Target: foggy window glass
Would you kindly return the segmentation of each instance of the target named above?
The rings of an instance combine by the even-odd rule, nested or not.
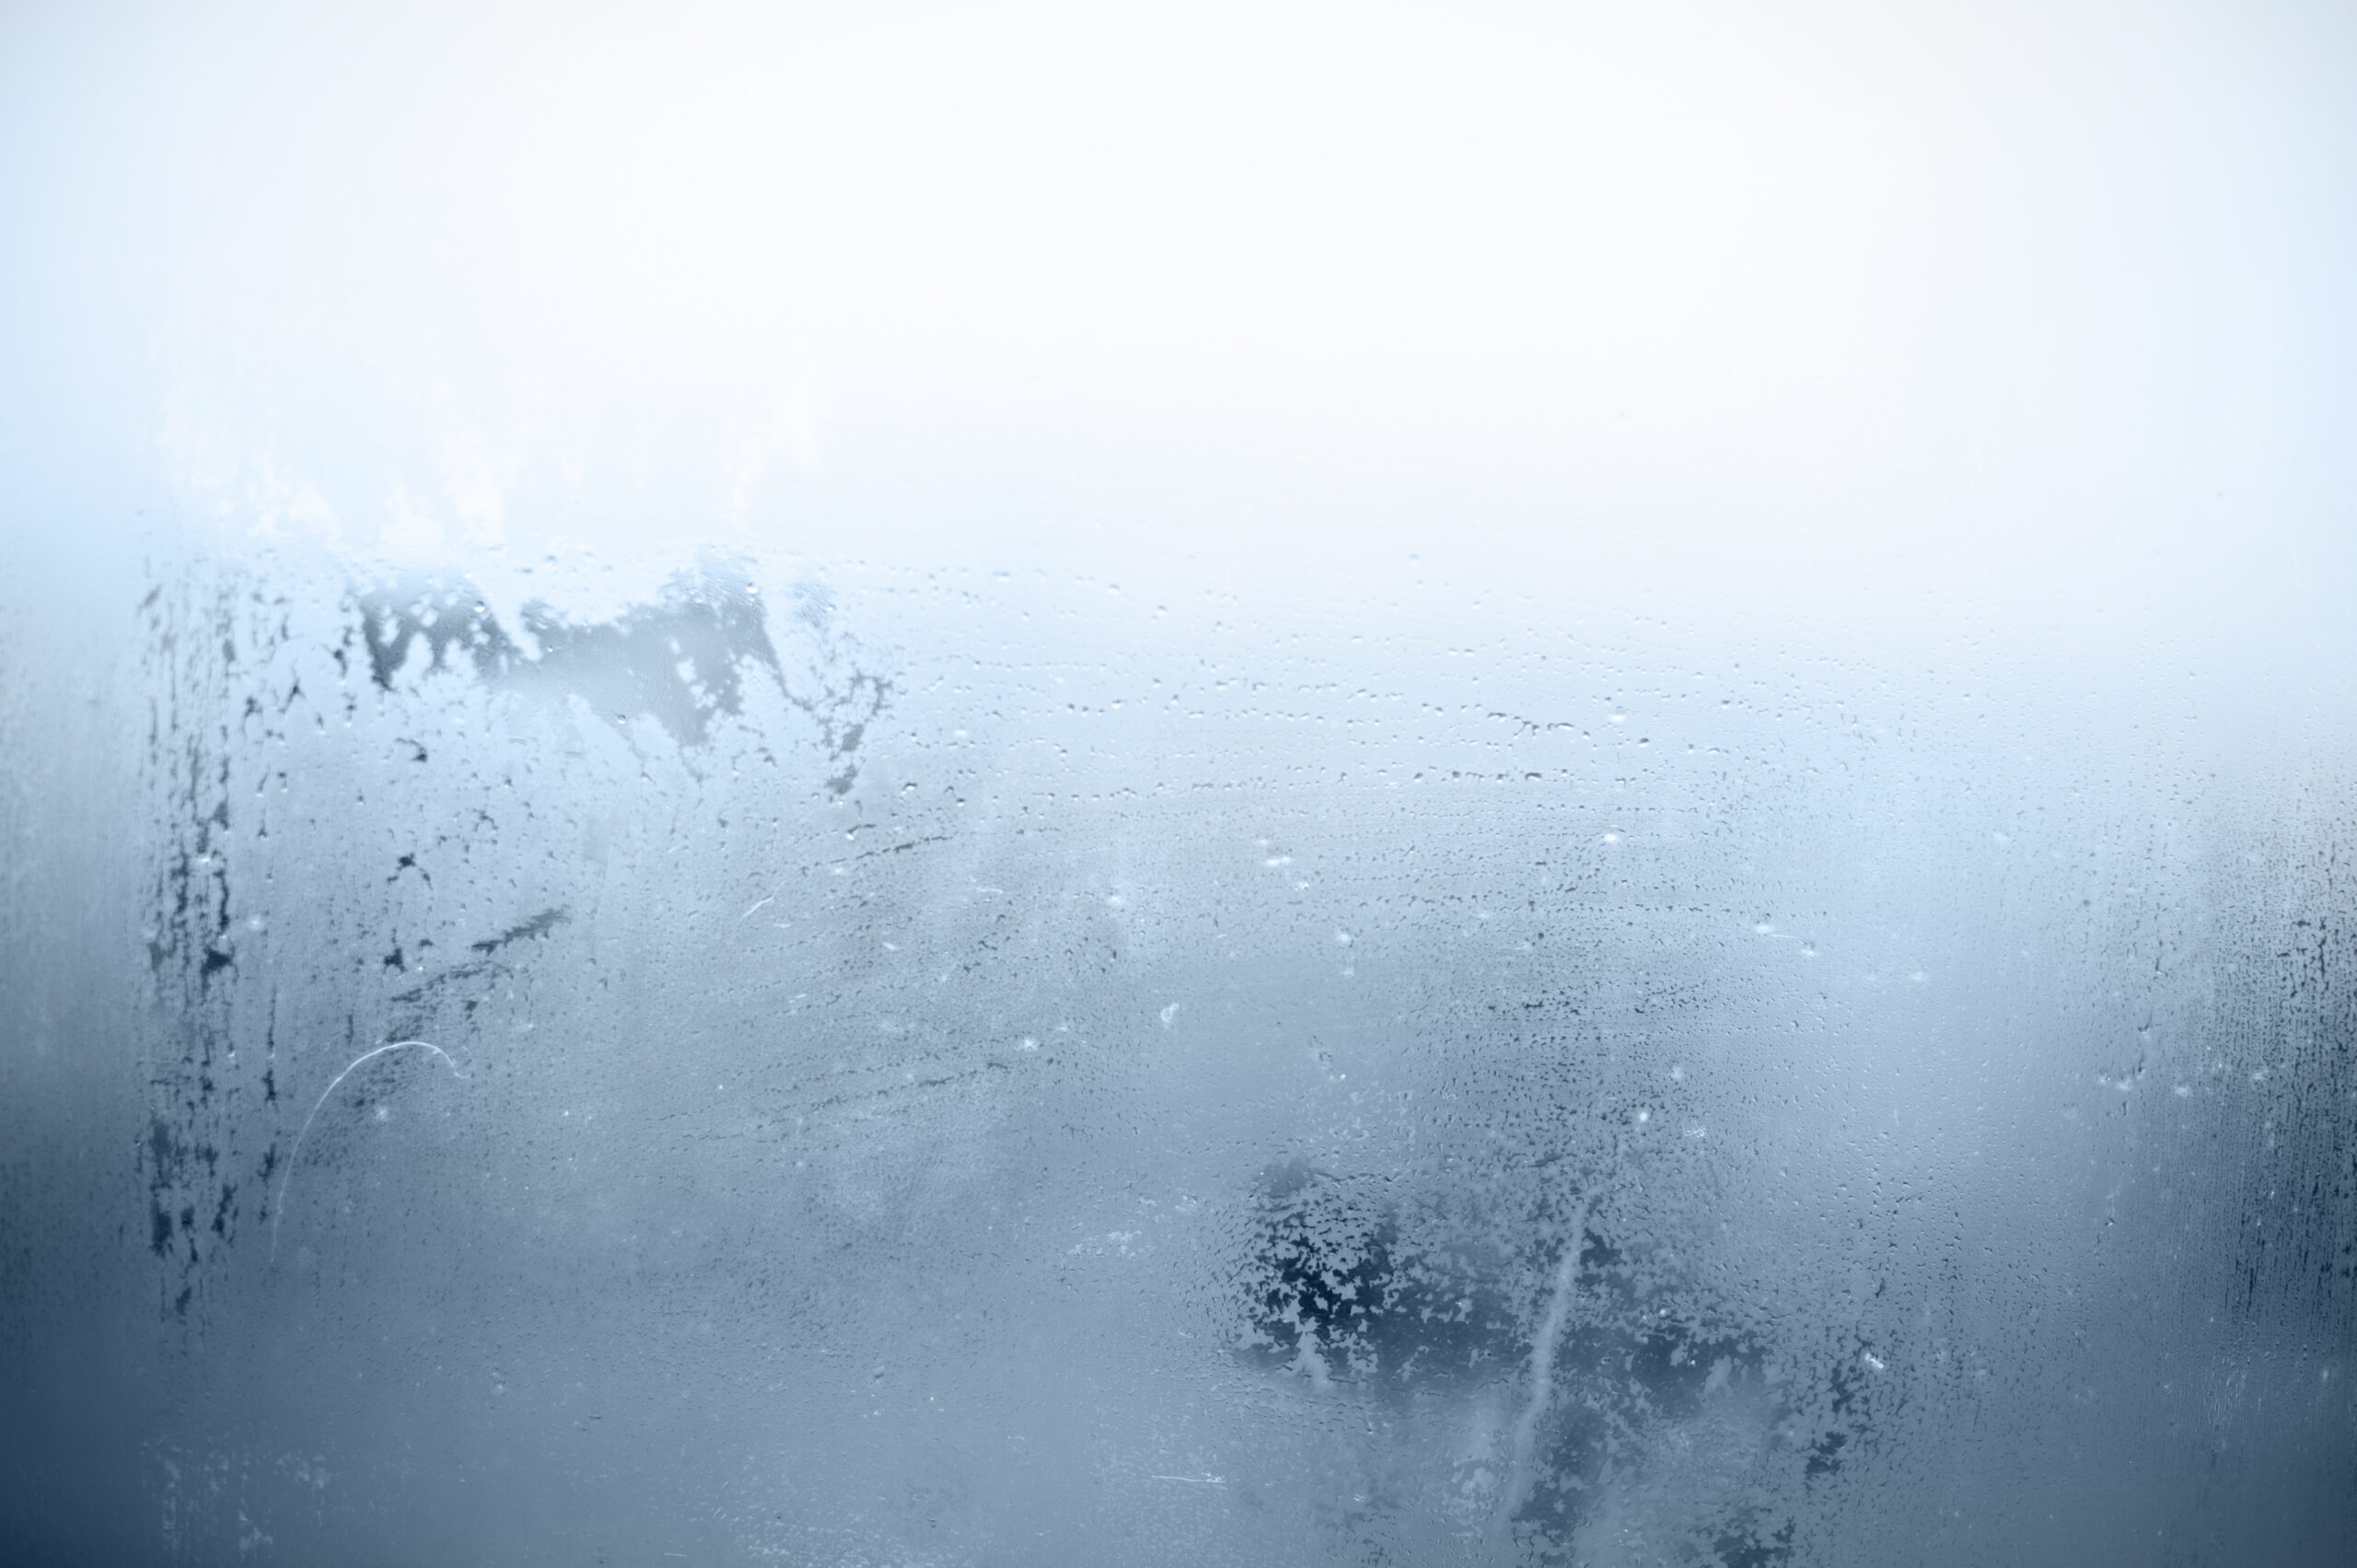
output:
[[[661,18],[26,11],[5,23],[9,247],[0,717],[0,1559],[14,1562],[1037,1564],[2346,1564],[2357,1551],[2357,740],[2350,454],[2351,31],[2293,7],[1847,10],[1788,5],[1771,16],[1237,13]]]

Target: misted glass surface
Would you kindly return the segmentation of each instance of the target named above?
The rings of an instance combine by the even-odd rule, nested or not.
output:
[[[2019,6],[1318,9],[1190,8],[162,8],[11,7],[0,25],[0,1563],[1062,1568],[2347,1567],[2357,1556],[2357,29],[2329,7]]]
[[[1219,598],[1031,574],[885,574],[715,561],[606,616],[495,612],[459,578],[367,584],[204,562],[145,591],[120,707],[46,763],[20,735],[13,891],[9,1312],[18,1527],[171,1560],[1368,1562],[2332,1562],[2351,1519],[2351,1004],[2346,789],[2307,779],[2230,790],[2177,763],[2169,737],[2073,733],[2089,703],[1603,625],[1402,601],[1252,626]],[[88,754],[136,761],[77,859],[123,879],[60,930],[37,892]]]

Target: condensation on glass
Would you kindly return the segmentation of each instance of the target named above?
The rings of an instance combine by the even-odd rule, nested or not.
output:
[[[152,564],[97,656],[21,615],[6,626],[5,952],[5,1528],[31,1548],[128,1562],[963,1564],[2347,1562],[2357,1513],[2357,867],[2346,769],[2217,765],[2156,699],[2119,703],[1984,649],[1935,667],[1460,595],[1298,604],[1039,571],[923,571],[716,557],[617,602],[493,599],[464,573],[401,578],[228,558]]]

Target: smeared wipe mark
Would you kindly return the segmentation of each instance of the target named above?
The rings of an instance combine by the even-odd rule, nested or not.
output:
[[[786,703],[813,720],[833,771],[824,782],[830,794],[846,795],[857,779],[856,752],[890,698],[891,683],[857,667],[855,642],[832,629],[831,599],[823,587],[806,583],[795,589],[795,621],[808,629],[816,647],[807,671],[790,675],[770,632],[766,605],[740,570],[718,565],[672,579],[655,604],[636,606],[611,620],[575,623],[537,599],[522,607],[520,621],[537,655],[509,632],[467,584],[413,583],[355,596],[373,681],[392,691],[424,649],[426,674],[463,666],[490,687],[561,703],[575,698],[610,722],[650,716],[682,749],[707,745],[716,719],[743,714],[748,668],[766,670]]]
[[[542,936],[570,918],[569,911],[562,907],[550,907],[490,938],[470,943],[470,950],[486,957],[515,942]]]
[[[542,938],[572,918],[568,909],[553,905],[491,936],[468,944],[472,959],[435,971],[418,983],[393,994],[389,999],[401,1010],[394,1028],[402,1033],[422,1032],[431,1028],[435,1009],[457,998],[466,1016],[471,1016],[482,1000],[481,994],[467,996],[468,982],[515,973],[512,966],[496,956],[515,944]]]

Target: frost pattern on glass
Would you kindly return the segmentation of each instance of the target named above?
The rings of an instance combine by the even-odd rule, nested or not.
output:
[[[365,582],[222,562],[160,569],[104,714],[137,809],[79,804],[54,757],[7,797],[14,1146],[0,1161],[13,1220],[0,1303],[11,1344],[8,1540],[134,1561],[1450,1563],[2341,1562],[2357,1522],[2357,958],[2346,772],[2219,773],[2169,735],[2096,726],[2025,671],[1839,666],[1636,622],[1510,623],[1475,606],[1244,611],[1071,580],[714,560],[618,609],[499,608],[466,575]],[[6,710],[12,753],[68,709],[21,638]]]

